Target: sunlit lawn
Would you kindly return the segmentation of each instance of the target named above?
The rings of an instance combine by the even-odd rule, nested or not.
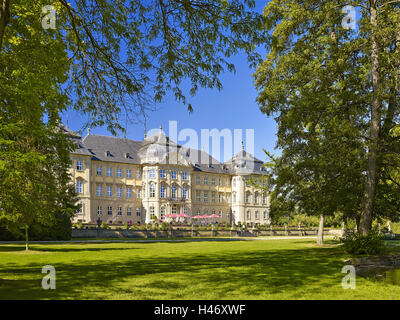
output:
[[[304,239],[293,240],[241,241],[154,243],[101,243],[91,244],[77,243],[55,244],[32,244],[30,253],[24,253],[24,245],[0,245],[0,299],[396,299],[400,298],[400,287],[372,281],[358,277],[355,290],[344,290],[341,286],[343,261],[348,257],[338,245],[330,244],[323,247],[316,247],[314,240]],[[53,265],[56,269],[56,290],[44,290],[41,286],[42,275],[41,270],[44,265]]]

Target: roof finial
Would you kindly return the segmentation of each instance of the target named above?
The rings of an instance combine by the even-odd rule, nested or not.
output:
[[[160,134],[162,131],[162,125],[160,125]]]
[[[144,138],[146,138],[147,137],[146,130],[145,128],[144,130]]]
[[[244,152],[244,146],[243,139],[241,143],[242,145],[242,149]]]
[[[90,135],[90,128],[87,129],[88,135]]]

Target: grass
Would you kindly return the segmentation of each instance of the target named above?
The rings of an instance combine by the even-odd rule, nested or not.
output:
[[[341,285],[343,261],[348,257],[341,248],[333,243],[318,248],[311,239],[291,239],[283,240],[174,242],[132,243],[79,243],[35,244],[31,245],[32,251],[25,253],[23,244],[0,244],[0,299],[196,299],[390,299],[400,299],[400,287],[357,277],[356,290],[344,290]],[[41,285],[42,275],[41,270],[44,265],[53,265],[57,273],[56,290],[42,290]]]

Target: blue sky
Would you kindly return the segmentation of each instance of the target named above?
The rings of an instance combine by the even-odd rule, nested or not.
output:
[[[236,55],[232,60],[236,68],[236,73],[226,73],[221,76],[222,90],[199,89],[195,97],[191,97],[190,101],[194,108],[194,112],[189,114],[184,105],[176,101],[172,94],[167,95],[163,103],[157,105],[157,111],[149,113],[147,124],[147,130],[161,127],[168,136],[168,127],[169,121],[177,121],[178,131],[187,128],[192,128],[201,136],[201,129],[216,129],[221,130],[227,128],[231,130],[238,129],[243,129],[243,140],[246,141],[245,129],[254,129],[254,155],[261,160],[266,160],[263,148],[274,152],[276,128],[274,120],[261,113],[255,101],[257,94],[254,85],[252,75],[255,71],[248,67],[247,59],[244,54]],[[85,121],[82,115],[73,111],[68,111],[68,127],[75,131],[81,130]],[[127,138],[135,140],[143,140],[144,124],[128,124],[127,133]],[[111,135],[104,127],[91,129],[91,134]],[[256,10],[262,10],[265,4],[259,0]],[[66,114],[64,113],[62,119],[66,123]],[[266,53],[261,51],[262,57],[265,57]],[[183,144],[184,141],[177,141]]]

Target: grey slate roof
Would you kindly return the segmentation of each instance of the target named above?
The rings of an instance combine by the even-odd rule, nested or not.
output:
[[[171,140],[165,134],[160,131],[160,133],[144,139],[143,141],[138,141],[122,138],[90,134],[82,139],[71,131],[66,131],[67,134],[77,142],[77,148],[72,154],[91,155],[93,160],[132,164],[140,164],[149,149],[152,153],[160,151],[160,157],[164,151],[177,150],[193,167],[195,171],[212,173],[233,174],[249,174],[253,173],[258,174],[266,174],[261,169],[263,162],[256,158],[249,153],[243,150],[224,163],[220,162],[204,151],[183,147]]]

